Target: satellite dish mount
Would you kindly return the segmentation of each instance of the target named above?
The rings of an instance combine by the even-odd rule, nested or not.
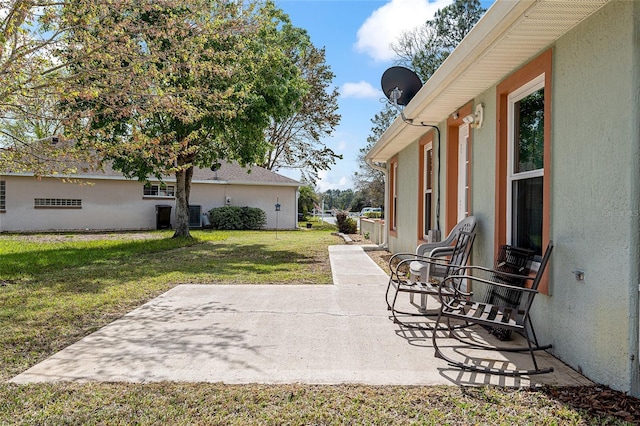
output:
[[[217,172],[220,168],[222,163],[216,162],[214,163],[213,163],[210,169],[214,172],[214,180],[218,180],[218,176]]]
[[[383,74],[381,80],[381,85],[384,93],[388,100],[401,114],[403,121],[412,124],[413,120],[408,119],[404,116],[402,107],[406,106],[422,87],[422,83],[419,77],[412,71],[407,68],[399,66],[395,66],[386,70]]]

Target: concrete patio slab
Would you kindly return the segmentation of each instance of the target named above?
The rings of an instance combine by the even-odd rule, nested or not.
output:
[[[410,330],[393,323],[389,318],[384,298],[388,277],[358,245],[342,245],[329,247],[334,285],[180,285],[49,358],[12,379],[14,383],[65,381],[114,381],[137,382],[166,381],[244,383],[299,383],[322,384],[354,383],[378,385],[493,384],[508,386],[528,386],[537,384],[582,385],[592,383],[547,353],[541,353],[540,365],[554,365],[555,373],[537,376],[514,378],[463,372],[434,357],[430,331]],[[510,355],[490,353],[498,362],[521,361]],[[460,354],[456,340],[443,338],[442,345]]]

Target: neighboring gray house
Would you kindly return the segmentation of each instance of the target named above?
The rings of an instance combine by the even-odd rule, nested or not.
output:
[[[0,176],[0,232],[83,230],[139,230],[156,229],[158,225],[174,224],[175,214],[175,177],[169,177],[160,182],[152,179],[149,184],[125,178],[122,174],[111,170],[89,174],[81,174],[69,177],[83,183],[66,183],[58,178],[46,178],[38,179],[26,174],[7,174]],[[250,173],[236,163],[222,162],[220,169],[215,172],[204,169],[194,169],[190,196],[191,224],[193,228],[200,227],[202,215],[212,208],[226,205],[257,207],[265,211],[267,218],[266,228],[293,229],[297,227],[297,196],[300,183],[294,180],[257,166],[251,167]],[[280,204],[280,211],[276,212],[275,204]],[[162,216],[170,212],[169,218]]]
[[[552,354],[593,380],[640,397],[639,368],[640,190],[640,1],[604,0],[535,0],[498,1],[490,8],[474,28],[404,109],[405,122],[399,116],[365,157],[387,172],[387,245],[392,252],[412,250],[429,236],[429,229],[440,229],[443,236],[462,218],[472,213],[479,219],[478,231],[472,263],[490,266],[499,245],[508,243],[542,250],[551,239],[555,244],[547,279],[534,303],[534,323],[540,340],[553,344]],[[438,125],[441,135],[429,127],[422,124]]]

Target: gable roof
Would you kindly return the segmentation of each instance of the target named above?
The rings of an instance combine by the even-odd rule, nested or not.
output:
[[[192,182],[217,182],[229,184],[262,185],[266,184],[290,186],[302,186],[300,182],[259,166],[253,166],[246,168],[242,167],[236,162],[227,163],[223,161],[218,171],[214,172],[209,169],[194,168],[194,172]]]
[[[192,183],[197,183],[250,185],[287,186],[298,187],[303,185],[300,182],[259,166],[242,167],[236,162],[231,162],[221,161],[219,169],[215,172],[209,169],[195,168],[192,179]],[[76,174],[68,177],[74,179],[97,180],[124,180],[128,181],[133,180],[127,178],[120,172],[111,168],[110,166],[105,165],[103,170],[93,170],[89,172]],[[166,182],[176,182],[175,176],[167,176],[162,180]],[[32,176],[32,173],[9,173],[6,175],[17,175]],[[149,181],[156,181],[157,179],[150,177]]]
[[[437,125],[462,106],[496,84],[609,2],[611,0],[520,0],[516,1],[496,1],[464,39],[420,90],[404,109],[404,115],[417,123]],[[428,127],[407,125],[399,116],[385,132],[365,157],[374,162],[384,162],[429,131]]]

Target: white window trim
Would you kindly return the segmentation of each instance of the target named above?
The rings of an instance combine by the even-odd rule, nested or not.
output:
[[[147,183],[152,187],[157,186],[158,188],[158,194],[156,195],[148,195],[144,194],[145,188],[147,184],[143,185],[143,198],[150,198],[154,199],[161,198],[171,199],[175,199],[175,186],[176,185],[172,185],[164,184],[166,188],[172,188],[173,188],[173,193],[174,195],[160,195],[161,189],[160,189],[163,184],[159,182],[150,182],[152,183]]]
[[[0,180],[0,211],[5,211],[6,209],[6,181],[4,180]]]
[[[34,208],[82,208],[82,199],[45,198],[34,198]]]
[[[469,210],[469,148],[470,128],[469,124],[464,124],[459,126],[458,141],[458,167],[457,220],[459,222],[468,216]]]
[[[397,192],[398,186],[397,177],[398,163],[394,162],[392,167],[393,179],[393,198],[392,202],[393,216],[393,222],[391,227],[392,231],[397,229],[397,200],[398,196]]]
[[[507,132],[508,139],[507,172],[507,190],[506,207],[507,205],[506,219],[507,227],[506,232],[507,242],[511,243],[512,239],[513,207],[512,202],[513,184],[515,181],[538,177],[544,177],[544,168],[518,173],[514,173],[515,167],[514,160],[515,156],[514,147],[514,129],[513,125],[515,112],[514,107],[515,103],[536,91],[545,87],[545,73],[544,72],[508,95],[508,109]]]
[[[423,150],[423,165],[424,163],[423,172],[423,185],[424,191],[422,195],[423,213],[422,221],[423,227],[423,237],[425,240],[428,239],[428,234],[432,225],[430,222],[427,227],[426,218],[433,212],[428,212],[425,203],[425,198],[426,194],[431,194],[431,204],[433,207],[433,187],[429,188],[428,184],[429,172],[432,171],[433,164],[429,164],[429,156],[428,154],[431,150],[431,158],[433,158],[433,142],[428,142],[430,143],[425,144]],[[433,185],[433,175],[431,184]]]

